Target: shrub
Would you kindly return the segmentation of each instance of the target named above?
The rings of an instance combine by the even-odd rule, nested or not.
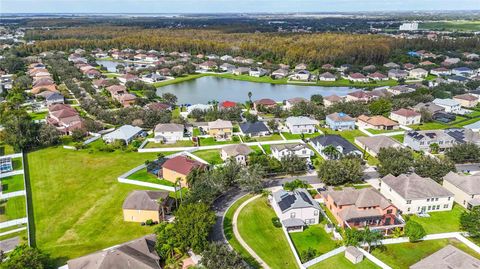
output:
[[[410,242],[414,242],[418,241],[427,235],[422,225],[417,222],[410,220],[406,223],[404,230],[405,228],[405,235],[408,237]]]
[[[148,226],[150,226],[154,224],[153,220],[151,219],[147,219],[149,220],[146,220],[145,224]]]
[[[273,219],[272,217],[272,222],[275,227],[279,228],[283,227],[282,226],[280,219],[278,217],[274,217]]]
[[[302,251],[301,255],[301,261],[304,263],[309,261],[315,258],[318,254],[317,250],[314,249],[310,247],[306,250]]]

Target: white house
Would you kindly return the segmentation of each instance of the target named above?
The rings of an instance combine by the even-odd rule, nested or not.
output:
[[[409,71],[409,77],[417,79],[422,79],[427,77],[428,75],[428,71],[424,69],[420,68],[416,68]]]
[[[139,127],[128,125],[124,125],[110,133],[106,134],[103,136],[103,140],[107,143],[111,143],[115,141],[116,140],[121,140],[128,144],[136,137],[142,132],[142,129]]]
[[[452,99],[441,99],[437,98],[433,100],[433,103],[444,108],[445,108],[445,112],[450,113],[459,114],[463,111],[460,103]]]
[[[249,76],[256,77],[261,77],[266,75],[268,71],[266,69],[260,68],[256,67],[258,68],[254,68],[250,69],[249,74]]]
[[[410,174],[402,174],[396,177],[390,174],[380,179],[380,192],[391,201],[398,208],[405,214],[412,214],[445,211],[450,211],[452,208],[454,200],[454,194],[440,185],[430,178],[423,178],[414,173]]]
[[[314,133],[316,130],[316,126],[320,123],[316,120],[314,120],[308,117],[302,116],[298,117],[288,117],[286,120],[285,124],[292,134],[310,133]]]
[[[165,124],[157,124],[154,130],[154,139],[156,143],[174,143],[179,140],[182,140],[184,136],[184,126],[180,124],[167,123]]]
[[[294,74],[289,77],[291,80],[304,81],[309,81],[311,77],[311,73],[309,71],[305,70],[299,70],[301,71],[296,71]]]
[[[275,212],[285,228],[290,232],[297,231],[302,231],[305,226],[310,225],[318,224],[321,209],[319,205],[305,189],[298,189],[291,192],[288,192],[284,190],[280,190],[272,194],[270,201]]]
[[[419,124],[421,120],[421,114],[412,110],[403,108],[398,110],[391,112],[389,118],[395,121],[402,125],[408,125]]]
[[[455,198],[455,202],[468,209],[472,209],[473,207],[480,206],[480,175],[468,175],[450,172],[443,178],[443,187],[452,192]]]
[[[308,159],[315,154],[314,153],[306,144],[297,143],[299,144],[283,144],[271,145],[271,149],[272,155],[275,158],[280,161],[283,158],[287,156],[294,155],[298,157]]]
[[[221,149],[221,154],[220,154],[223,161],[226,161],[230,159],[234,159],[238,164],[246,165],[246,163],[248,156],[252,151],[247,145],[243,144],[237,144],[235,145],[230,145],[226,146]]]

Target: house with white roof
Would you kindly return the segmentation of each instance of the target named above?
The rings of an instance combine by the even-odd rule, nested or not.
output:
[[[184,127],[182,124],[167,123],[163,124],[157,124],[154,130],[154,139],[156,143],[174,143],[180,140],[183,140],[184,134]]]
[[[417,79],[422,79],[427,77],[428,75],[428,71],[424,69],[420,68],[416,68],[409,71],[409,77]]]
[[[316,130],[316,126],[320,123],[318,121],[305,116],[301,116],[299,117],[288,117],[286,120],[285,124],[292,134],[311,133],[315,133],[317,129]]]
[[[480,206],[480,175],[466,175],[462,173],[449,172],[448,174],[443,177],[443,187],[450,191],[454,193],[455,201],[463,207],[471,210],[474,207]]]
[[[450,98],[444,99],[437,98],[433,100],[433,103],[444,108],[445,108],[445,112],[450,113],[458,114],[462,114],[463,109],[462,111],[461,105],[460,103],[453,99],[448,99]]]
[[[139,127],[128,125],[124,125],[110,133],[106,134],[103,136],[103,140],[107,143],[111,143],[115,141],[116,140],[123,140],[126,144],[130,144],[129,143],[143,132],[143,130]]]
[[[270,146],[272,154],[273,157],[280,161],[285,157],[287,156],[296,155],[296,156],[301,158],[308,159],[308,161],[310,157],[314,155],[314,153],[306,144],[298,143],[296,144],[282,144],[272,145]]]

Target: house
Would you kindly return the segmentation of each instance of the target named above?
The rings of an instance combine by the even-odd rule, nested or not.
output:
[[[163,103],[159,102],[154,102],[149,104],[145,107],[148,109],[156,111],[171,110],[171,108],[172,108],[170,104]]]
[[[116,140],[122,140],[128,145],[131,141],[137,137],[142,134],[143,130],[139,127],[128,125],[124,125],[119,128],[103,136],[103,140],[107,143],[111,143],[115,141]]]
[[[237,103],[230,101],[224,101],[222,102],[218,105],[219,109],[226,109],[233,108],[237,106]]]
[[[250,69],[249,74],[249,76],[256,77],[260,77],[265,76],[268,72],[268,70],[262,68],[256,67],[258,68],[254,68]]]
[[[297,65],[296,64],[295,69],[297,71],[302,70],[306,70],[308,67],[305,63],[301,63]]]
[[[308,81],[310,80],[312,76],[310,72],[306,70],[295,71],[297,72],[288,77],[292,80],[299,81]]]
[[[475,53],[466,53],[465,58],[468,60],[473,61],[478,60],[480,59],[480,55],[479,55]]]
[[[208,122],[208,134],[212,137],[213,137],[217,140],[231,140],[233,132],[233,126],[231,122],[232,121],[227,121],[219,119],[216,119],[218,120],[212,122]]]
[[[130,81],[135,82],[139,80],[138,76],[135,75],[130,73],[127,73],[117,78],[120,82],[120,83],[125,84]]]
[[[377,67],[374,65],[366,65],[368,66],[364,66],[362,69],[362,71],[371,72],[372,72],[376,71]]]
[[[224,55],[220,57],[221,60],[226,62],[233,61],[233,57],[229,55]]]
[[[480,120],[478,121],[468,125],[462,126],[466,129],[472,130],[474,132],[480,132]]]
[[[325,64],[321,66],[321,69],[326,70],[332,70],[336,68],[331,64]]]
[[[427,60],[428,61],[423,61],[418,64],[421,66],[432,66],[436,64],[432,62]]]
[[[343,98],[338,96],[334,94],[333,95],[327,96],[326,95],[323,99],[323,104],[326,108],[331,106],[336,103],[342,102],[343,100]]]
[[[443,177],[443,187],[453,193],[455,201],[462,206],[470,210],[474,207],[480,206],[480,175],[466,175],[462,173],[449,172],[448,174]]]
[[[45,91],[38,94],[37,95],[37,96],[41,96],[44,100],[44,104],[47,106],[49,106],[55,104],[64,104],[64,96],[57,92]]]
[[[82,118],[80,117],[78,112],[73,108],[67,105],[63,104],[55,104],[48,107],[48,114],[46,120],[47,124],[51,125],[64,134],[70,134],[76,130],[82,130],[84,127],[84,123]]]
[[[367,129],[384,130],[394,130],[399,128],[399,124],[383,116],[372,116],[360,115],[357,119],[357,125],[361,128]]]
[[[468,77],[474,74],[474,70],[471,69],[467,67],[457,67],[452,69],[452,74],[454,75]]]
[[[187,107],[187,114],[190,114],[193,110],[197,110],[206,111],[210,109],[212,109],[212,105],[200,104],[195,104]]]
[[[466,77],[462,76],[454,75],[450,76],[449,76],[445,79],[447,79],[447,82],[454,83],[459,83],[464,84],[471,80],[470,79]]]
[[[331,129],[336,131],[339,130],[354,130],[355,128],[355,119],[346,114],[342,112],[338,113],[337,112],[326,116],[326,125]]]
[[[127,197],[124,202],[122,207],[124,219],[124,221],[131,222],[145,222],[149,220],[156,222],[164,221],[167,214],[171,213],[172,206],[174,201],[169,196],[169,192],[165,191],[133,190]]]
[[[396,95],[404,94],[408,93],[415,92],[415,89],[412,88],[408,86],[404,85],[396,85],[398,86],[390,87],[386,90],[391,94]]]
[[[289,70],[285,69],[278,69],[273,72],[272,73],[272,77],[274,77],[276,79],[281,79],[287,77],[289,73]]]
[[[308,133],[306,134],[314,133],[317,131],[316,127],[319,123],[318,121],[305,116],[302,116],[298,117],[289,117],[287,118],[285,123],[286,127],[290,130],[290,133],[295,134]]]
[[[270,132],[264,122],[258,121],[256,122],[252,122],[254,123],[248,122],[239,124],[241,134],[246,136],[253,137],[265,136],[269,134]]]
[[[410,266],[409,269],[469,269],[475,269],[480,268],[480,260],[451,245],[450,244],[426,257],[422,259],[418,262]]]
[[[356,137],[355,139],[355,143],[361,148],[371,155],[371,156],[376,157],[382,148],[399,148],[403,147],[403,145],[397,141],[388,136],[380,135],[379,136],[365,137]]]
[[[235,75],[241,75],[248,74],[250,70],[250,68],[246,67],[239,67],[235,69],[232,73]]]
[[[271,204],[276,214],[288,232],[297,231],[302,231],[305,226],[318,224],[321,211],[320,205],[312,198],[309,192],[304,189],[296,189],[296,190],[289,192],[282,190],[273,193],[270,199]]]
[[[430,103],[419,103],[412,108],[417,112],[422,112],[420,111],[425,110],[427,111],[432,115],[437,114],[435,113],[445,112],[445,108],[437,105],[433,103],[429,102]]]
[[[414,110],[402,108],[401,109],[394,111],[391,112],[389,118],[395,121],[402,125],[408,125],[419,124],[421,120],[421,114],[414,111]]]
[[[441,99],[437,98],[433,100],[433,103],[446,109],[444,111],[448,113],[461,114],[463,110],[462,111],[461,105],[459,102],[453,99]]]
[[[389,201],[381,194],[373,188],[366,188],[362,189],[346,189],[338,191],[328,191],[323,195],[326,206],[338,222],[340,227],[347,228],[352,228],[361,229],[367,227],[376,230],[390,230],[399,227],[403,227],[404,223],[398,216],[398,208]]]
[[[220,70],[221,70],[225,72],[233,72],[236,68],[236,66],[228,63],[225,63],[220,66]]]
[[[246,165],[247,160],[248,156],[252,151],[247,145],[243,144],[237,144],[233,145],[230,145],[226,146],[221,149],[221,153],[220,155],[223,161],[227,161],[227,160],[231,159],[235,160],[238,164]]]
[[[404,69],[411,70],[415,68],[415,65],[410,63],[405,63],[403,66]]]
[[[106,88],[106,90],[110,93],[112,97],[125,107],[128,107],[132,105],[136,102],[136,96],[127,92],[126,87],[122,85],[113,85]]]
[[[294,97],[296,98],[291,98],[285,101],[285,108],[286,110],[290,110],[294,105],[304,102],[304,103],[308,103],[309,101],[307,99],[300,97]]]
[[[389,69],[396,69],[400,68],[400,65],[397,64],[392,62],[390,62],[383,65],[383,66]]]
[[[157,124],[154,130],[154,139],[155,143],[164,143],[168,144],[170,143],[174,143],[180,140],[183,140],[185,128],[182,124],[167,123],[165,124]]]
[[[428,75],[428,71],[424,69],[420,68],[416,68],[409,71],[409,77],[416,79],[422,79],[427,77]]]
[[[457,101],[462,107],[471,108],[476,107],[479,102],[479,98],[473,95],[469,94],[460,94],[462,95],[457,95],[453,97],[453,100]]]
[[[368,102],[375,98],[370,92],[366,92],[361,90],[359,91],[357,91],[349,93],[346,96],[346,101],[349,102]]]
[[[441,68],[435,68],[430,71],[430,72],[432,75],[441,76],[447,76],[451,75],[451,70],[448,69],[443,67],[439,67]]]
[[[142,81],[148,83],[153,83],[165,80],[166,78],[165,76],[157,74],[158,73],[152,73],[142,76],[141,79]]]
[[[380,179],[380,192],[387,198],[400,210],[405,214],[414,214],[443,211],[449,211],[452,209],[454,200],[454,194],[443,187],[432,179],[421,177],[414,173],[410,174],[402,174],[396,177],[390,174]]]
[[[161,259],[157,253],[155,245],[156,245],[156,234],[152,234],[141,238],[100,251],[84,256],[70,260],[67,263],[68,269],[109,269],[114,268],[137,269],[161,269]]]
[[[449,135],[443,130],[427,130],[423,131],[409,131],[405,133],[404,138],[404,144],[409,147],[416,151],[431,151],[430,145],[434,144],[438,145],[440,151],[443,151],[444,149],[452,147],[456,142],[455,138]]]
[[[330,72],[327,72],[320,74],[318,77],[319,80],[322,81],[336,81],[337,77],[331,73]]]
[[[442,65],[447,66],[458,64],[461,60],[460,58],[449,58],[449,57],[443,61],[442,64]]]
[[[266,108],[273,108],[277,105],[276,101],[275,101],[271,99],[265,98],[263,99],[257,100],[253,102],[254,107],[254,111],[255,109],[258,113],[258,109],[259,107]]]
[[[388,77],[395,80],[406,79],[408,76],[409,74],[410,73],[404,70],[396,69],[392,69],[388,71]]]
[[[388,76],[385,75],[379,72],[376,72],[372,73],[366,76],[368,77],[368,78],[373,80],[376,81],[384,81],[389,79]]]
[[[270,146],[272,154],[273,157],[280,161],[285,157],[294,155],[298,157],[307,159],[309,161],[310,157],[314,155],[314,153],[306,144],[298,143],[296,144],[274,144]]]
[[[195,169],[201,169],[205,167],[205,164],[189,158],[185,156],[180,155],[169,159],[163,163],[162,168],[162,178],[171,182],[175,183],[179,178],[181,187],[187,187],[187,183],[186,180],[191,171]]]
[[[353,68],[353,66],[349,64],[342,64],[338,69],[339,71],[344,72],[345,72]]]
[[[363,153],[356,147],[346,139],[338,135],[330,135],[321,135],[311,139],[310,143],[316,151],[326,159],[338,159],[343,156],[351,155],[356,156],[363,156]],[[324,149],[333,147],[337,151],[333,152],[328,152]]]
[[[351,81],[354,82],[359,82],[364,83],[368,82],[368,78],[364,75],[360,73],[350,73],[347,78]]]

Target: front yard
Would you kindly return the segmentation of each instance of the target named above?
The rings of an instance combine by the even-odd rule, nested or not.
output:
[[[208,162],[209,163],[214,165],[223,163],[223,161],[221,158],[220,154],[220,150],[216,149],[212,149],[210,150],[201,150],[193,152],[192,154]]]
[[[337,242],[332,238],[332,234],[327,233],[324,228],[324,225],[328,222],[325,220],[320,223],[321,224],[309,226],[302,232],[298,232],[290,233],[290,236],[301,259],[303,260],[302,253],[310,248],[316,249],[317,253],[317,257],[332,250],[337,247]],[[339,241],[338,245],[341,243]]]
[[[388,133],[399,132],[404,131],[403,129],[389,130],[384,130],[370,129],[366,129],[369,133],[374,134],[383,134]]]
[[[281,134],[272,134],[272,135],[256,137],[250,137],[242,136],[242,140],[246,143],[247,142],[256,142],[273,141],[280,141],[284,139],[279,135]]]
[[[460,222],[459,220],[462,213],[466,210],[461,206],[455,203],[451,211],[433,212],[429,212],[430,217],[419,217],[415,215],[411,215],[411,219],[421,224],[424,228],[427,234],[433,234],[438,233],[453,232],[460,231]]]
[[[364,257],[363,261],[357,264],[354,264],[348,260],[344,257],[344,253],[342,253],[334,256],[314,265],[308,268],[309,269],[372,269],[381,268],[366,258]]]
[[[292,134],[288,132],[282,132],[282,135],[288,140],[295,140],[302,139],[302,135],[300,134]],[[307,134],[303,134],[303,136],[305,139],[309,138],[313,138],[318,136],[322,134],[320,132],[316,132],[316,133]]]

